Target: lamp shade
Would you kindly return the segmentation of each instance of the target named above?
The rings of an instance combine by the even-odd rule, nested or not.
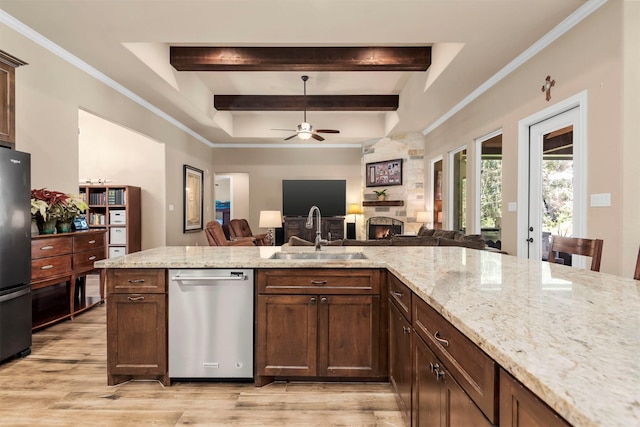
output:
[[[260,211],[259,226],[261,228],[282,228],[282,216],[280,211]]]
[[[431,213],[427,211],[420,211],[422,212],[417,212],[416,218],[416,222],[421,223],[426,223],[431,222]]]
[[[349,205],[347,213],[348,215],[353,214],[362,214],[363,212],[360,206],[361,205],[357,203],[353,203]]]

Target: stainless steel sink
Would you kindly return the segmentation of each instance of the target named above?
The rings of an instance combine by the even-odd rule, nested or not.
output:
[[[322,259],[320,260],[343,260],[368,259],[363,253],[359,252],[338,253],[334,252],[318,252],[276,252],[268,258],[272,259],[291,260],[297,259],[304,260]]]

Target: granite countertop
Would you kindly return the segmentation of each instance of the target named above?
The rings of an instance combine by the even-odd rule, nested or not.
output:
[[[578,426],[623,426],[640,425],[640,281],[484,251],[455,247],[322,247],[324,252],[362,252],[369,258],[360,260],[279,260],[267,259],[275,252],[314,252],[312,247],[161,247],[95,263],[96,267],[123,268],[387,268],[509,372],[572,424]]]

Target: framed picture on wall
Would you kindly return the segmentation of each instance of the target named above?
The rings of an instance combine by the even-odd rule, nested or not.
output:
[[[198,231],[203,229],[203,171],[198,169],[184,164],[183,171],[183,217],[184,219],[183,232]]]
[[[366,186],[369,187],[402,185],[402,169],[403,159],[395,159],[393,160],[383,161],[366,164]]]

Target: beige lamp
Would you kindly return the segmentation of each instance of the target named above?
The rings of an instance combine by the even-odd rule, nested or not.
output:
[[[426,227],[427,223],[431,223],[431,212],[427,211],[421,211],[416,213],[416,222],[421,223]]]
[[[274,228],[282,228],[282,216],[280,211],[260,211],[259,226],[261,228],[268,228],[267,236],[269,240],[271,245],[275,245],[275,241]]]

